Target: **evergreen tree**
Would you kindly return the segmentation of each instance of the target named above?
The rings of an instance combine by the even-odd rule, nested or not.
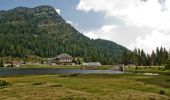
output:
[[[138,66],[141,66],[141,51],[142,50],[138,49]]]
[[[4,67],[3,60],[1,58],[0,63],[0,67]]]
[[[154,65],[152,66],[156,65],[156,55],[154,51],[152,51],[151,56],[151,65]]]
[[[139,58],[139,57],[136,47],[133,52],[133,58],[134,62],[133,65],[134,63],[137,67],[138,65],[139,60],[138,62]]]
[[[147,56],[147,66],[151,66],[152,64],[151,65],[152,60],[151,62],[151,57],[148,53]]]
[[[151,66],[160,65],[158,66],[163,65],[165,65],[168,59],[168,52],[165,48],[161,47],[160,50],[157,46],[156,51],[155,53],[153,50],[151,54],[147,54],[143,51],[145,50],[136,49],[135,47],[135,49],[132,53],[132,56],[128,54],[128,57],[131,57],[127,59],[131,60],[130,61],[130,63],[132,58],[134,60],[132,60],[133,62],[131,64],[133,63],[134,64],[137,66],[142,66],[140,65],[145,66]]]
[[[164,51],[164,57],[162,58],[163,60],[163,62],[161,63],[166,64],[169,56],[168,53],[168,52],[164,47],[163,53]]]
[[[121,59],[121,63],[125,65],[132,64],[134,63],[134,59],[133,56],[134,58],[134,53],[133,52],[129,52],[125,51],[122,55]]]
[[[170,69],[170,52],[169,50],[169,54],[166,66],[165,65],[165,69]]]
[[[142,61],[140,61],[142,66],[146,66],[147,64],[147,58],[145,53],[142,49],[141,51],[140,60]]]
[[[160,51],[159,48],[158,46],[156,49],[156,61],[157,63],[155,64],[160,66],[161,64],[161,56],[162,56]]]

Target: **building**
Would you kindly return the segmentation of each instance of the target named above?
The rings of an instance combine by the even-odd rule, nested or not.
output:
[[[82,65],[82,69],[97,69],[100,65],[101,67],[101,63],[99,62],[89,62],[87,63],[83,63]]]
[[[67,54],[61,54],[56,57],[52,58],[48,58],[48,64],[53,64],[54,63],[58,65],[71,65],[73,60],[73,57]]]
[[[83,63],[82,66],[101,66],[101,63],[99,62],[90,62],[86,63]]]

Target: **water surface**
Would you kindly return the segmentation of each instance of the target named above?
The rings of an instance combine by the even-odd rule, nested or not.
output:
[[[91,70],[77,69],[73,69],[57,68],[0,68],[0,76],[5,76],[20,75],[39,75],[54,74],[78,74],[76,73],[85,74],[120,74],[124,73],[122,71],[112,70]]]

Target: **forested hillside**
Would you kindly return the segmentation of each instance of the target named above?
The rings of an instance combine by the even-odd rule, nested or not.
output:
[[[85,59],[85,61],[99,61],[103,64],[111,64],[118,63],[120,60],[121,56],[124,51],[129,51],[126,48],[114,42],[104,40],[100,39],[94,40],[87,37],[80,33],[63,19],[55,10],[53,7],[49,6],[41,6],[33,8],[20,7],[16,8],[6,11],[0,11],[0,56],[3,57],[9,57],[7,56],[23,58],[28,56],[29,55],[34,55],[42,57],[53,57],[61,53],[67,53],[73,56],[74,57],[81,57]]]

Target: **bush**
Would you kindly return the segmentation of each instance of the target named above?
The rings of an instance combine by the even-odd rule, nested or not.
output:
[[[78,74],[80,73],[75,73],[77,74],[71,74],[68,76],[73,77],[80,75]]]
[[[47,83],[45,82],[36,82],[32,83],[32,85],[42,85]]]
[[[0,80],[0,87],[9,85],[9,82],[8,82],[4,80]]]
[[[56,84],[53,84],[49,85],[49,87],[62,87],[64,85]]]
[[[140,68],[137,66],[134,68],[137,70]]]
[[[165,67],[165,69],[170,69],[170,64],[167,64]]]
[[[160,90],[159,94],[164,95],[165,93],[165,91],[164,90]]]
[[[161,67],[159,65],[158,70],[161,70]]]
[[[170,79],[166,79],[166,82],[170,82]]]

